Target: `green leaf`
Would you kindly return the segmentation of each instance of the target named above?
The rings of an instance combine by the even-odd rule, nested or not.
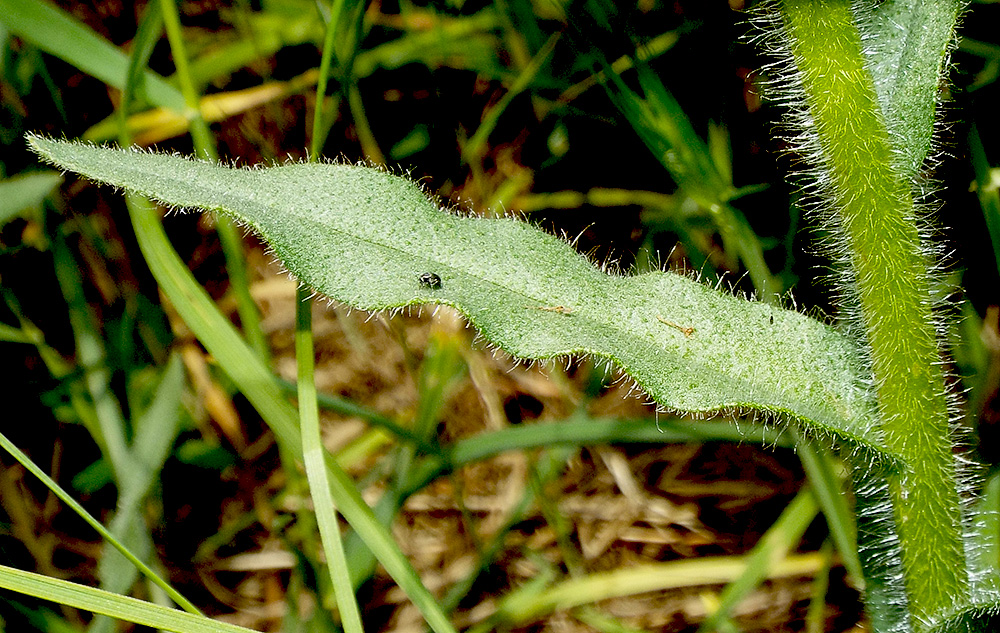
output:
[[[204,616],[184,612],[94,588],[0,565],[0,588],[56,602],[60,604],[167,631],[182,633],[250,633],[249,629],[217,621]]]
[[[628,277],[604,274],[562,241],[519,221],[469,218],[444,213],[407,179],[365,167],[327,164],[291,164],[265,169],[233,169],[199,161],[133,150],[122,151],[31,136],[28,141],[40,155],[63,168],[150,197],[176,208],[198,208],[224,213],[260,233],[292,273],[319,292],[363,310],[380,310],[432,303],[454,306],[494,345],[519,358],[540,359],[572,354],[595,355],[613,360],[663,407],[704,414],[749,409],[768,414],[787,414],[814,431],[832,434],[869,450],[870,456],[896,457],[886,451],[874,421],[855,344],[832,329],[799,313],[739,299],[678,275],[658,272]],[[422,273],[434,273],[441,284],[421,283]]]
[[[129,67],[129,58],[125,53],[92,31],[68,13],[44,1],[36,0],[0,0],[0,21],[18,35],[30,41],[40,49],[65,61],[107,84],[120,89],[124,88]],[[144,74],[145,98],[152,103],[170,108],[179,112],[184,110],[184,101],[178,90],[160,76],[147,70]]]
[[[887,128],[897,151],[897,166],[906,177],[915,177],[928,155],[935,126],[939,86],[958,15],[965,3],[955,0],[886,0],[867,10],[857,12],[859,30],[865,43],[863,50]]]
[[[36,207],[41,204],[49,193],[62,182],[61,175],[50,172],[40,172],[21,175],[0,181],[0,226],[12,219],[25,209]]]
[[[133,457],[128,475],[115,479],[119,494],[116,513],[109,526],[111,532],[137,556],[148,562],[154,550],[150,534],[143,513],[145,502],[158,478],[180,429],[181,399],[183,395],[185,374],[179,355],[173,354],[167,363],[152,401],[135,422],[135,437],[128,450]],[[103,589],[117,593],[126,593],[138,576],[138,569],[110,543],[105,543],[98,565],[98,575]],[[89,632],[114,630],[109,620],[98,625],[95,620]]]

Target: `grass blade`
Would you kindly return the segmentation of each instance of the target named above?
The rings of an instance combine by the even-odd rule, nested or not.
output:
[[[65,503],[79,516],[92,527],[110,544],[156,585],[162,589],[181,607],[192,614],[201,614],[197,608],[162,579],[123,545],[95,518],[53,480],[32,462],[30,458],[19,449],[2,434],[0,434],[0,447],[9,453],[30,472],[37,477],[61,500]]]
[[[343,626],[347,633],[363,633],[358,606],[345,557],[338,519],[325,461],[325,450],[322,443],[314,377],[314,351],[311,328],[311,304],[308,291],[300,288],[297,293],[295,346],[298,371],[298,388],[303,460],[327,564]]]
[[[284,397],[282,389],[262,361],[248,346],[199,285],[171,246],[154,208],[149,202],[131,195],[128,199],[134,229],[145,259],[165,294],[170,297],[181,316],[261,415],[284,448],[294,455],[302,457],[302,447],[296,412]],[[382,525],[362,498],[351,478],[330,459],[326,458],[331,490],[337,507],[385,569],[424,614],[431,628],[439,633],[452,633],[454,629],[396,544],[386,528]]]
[[[0,18],[12,31],[30,41],[41,49],[75,66],[86,73],[119,90],[125,89],[129,68],[129,57],[119,49],[99,36],[67,13],[43,0],[0,0]],[[144,98],[152,103],[179,111],[184,110],[184,100],[180,92],[159,75],[147,70],[144,74]]]
[[[35,597],[53,601],[68,606],[138,624],[176,633],[253,633],[249,629],[209,619],[205,616],[183,612],[136,599],[57,579],[0,565],[0,588]]]

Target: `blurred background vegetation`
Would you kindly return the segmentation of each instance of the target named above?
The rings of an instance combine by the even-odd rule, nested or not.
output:
[[[205,611],[258,630],[337,631],[301,468],[279,450],[264,423],[161,295],[136,242],[121,196],[40,167],[22,142],[26,131],[99,142],[126,140],[188,155],[199,146],[183,96],[194,94],[222,161],[245,165],[304,158],[312,146],[324,157],[374,163],[405,171],[451,207],[484,215],[513,213],[570,238],[597,263],[628,272],[669,268],[836,321],[824,259],[787,174],[797,166],[774,133],[783,114],[769,99],[767,58],[747,40],[751,7],[716,0],[348,2],[301,0],[177,0],[183,40],[168,43],[162,2],[0,0],[0,358],[4,434],[129,542]],[[827,524],[792,502],[808,477],[787,434],[764,430],[754,421],[684,421],[655,411],[610,372],[586,359],[524,368],[481,348],[459,320],[444,312],[367,316],[320,303],[315,310],[318,384],[323,395],[324,440],[372,504],[381,497],[398,542],[459,627],[477,630],[696,630],[706,622],[722,631],[849,631],[862,621],[855,583],[830,549]],[[1000,282],[999,128],[1000,2],[971,3],[953,59],[954,86],[941,86],[945,107],[935,178],[944,199],[930,210],[948,254],[941,292],[955,295],[955,383],[969,394],[963,424],[980,432],[977,448],[985,462],[999,462]],[[214,221],[194,214],[168,217],[164,224],[180,257],[279,377],[292,382],[295,286],[252,236],[225,246]],[[7,455],[0,457],[0,558],[5,564],[154,599],[157,594],[116,563],[93,532]],[[380,569],[363,572],[358,594],[367,630],[420,630],[420,618]],[[110,630],[119,625],[7,593],[0,597],[0,620],[11,630]],[[764,565],[745,587],[734,589],[721,561],[744,561],[773,522],[796,512],[802,526],[782,544],[794,571]],[[539,598],[569,579],[589,579],[600,589],[586,605],[556,605]],[[698,561],[652,587],[627,573],[648,562]],[[332,67],[321,69],[321,50],[332,10],[339,13]],[[116,450],[145,465],[132,477],[115,463]],[[607,580],[617,570],[625,590]]]

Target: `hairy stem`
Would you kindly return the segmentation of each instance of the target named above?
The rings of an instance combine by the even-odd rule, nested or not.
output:
[[[951,452],[947,400],[933,321],[928,274],[928,259],[921,247],[910,183],[897,169],[894,149],[861,48],[862,41],[848,0],[784,0],[781,5],[808,111],[816,135],[822,192],[833,211],[845,257],[852,269],[850,295],[858,300],[858,313],[869,349],[881,421],[887,442],[902,456],[903,468],[890,477],[889,488],[901,542],[905,584],[915,622],[922,622],[961,601],[967,582],[961,535],[960,507]]]

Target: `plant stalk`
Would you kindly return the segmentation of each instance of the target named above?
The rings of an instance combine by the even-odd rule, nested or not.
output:
[[[833,209],[840,240],[837,246],[852,271],[847,296],[855,298],[869,353],[882,428],[889,447],[903,457],[903,467],[889,477],[889,488],[901,546],[906,588],[914,624],[921,623],[964,600],[968,584],[961,534],[961,515],[950,439],[947,396],[934,324],[928,269],[929,259],[922,247],[910,184],[895,165],[896,156],[861,48],[862,41],[848,0],[782,0],[781,7],[804,95],[820,152],[818,170],[826,203]]]

